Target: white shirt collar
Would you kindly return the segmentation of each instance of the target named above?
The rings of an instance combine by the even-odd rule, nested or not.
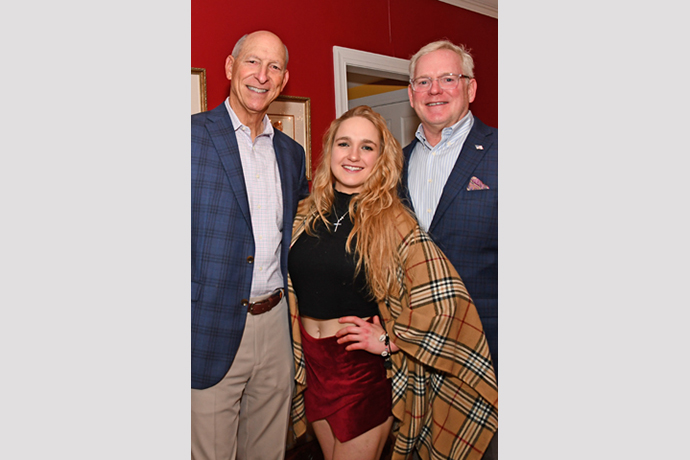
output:
[[[440,145],[444,140],[452,138],[457,133],[465,133],[465,128],[469,131],[473,124],[474,118],[472,112],[468,110],[468,113],[460,120],[455,124],[449,127],[443,128]],[[427,141],[421,122],[415,134],[416,138],[429,150],[433,148]]]
[[[228,111],[235,131],[243,127],[250,129],[240,121],[236,114],[230,105],[228,96],[225,101],[225,106]],[[263,122],[263,131],[261,135],[267,135],[272,141],[274,134],[274,130],[270,120],[267,115],[264,115]]]

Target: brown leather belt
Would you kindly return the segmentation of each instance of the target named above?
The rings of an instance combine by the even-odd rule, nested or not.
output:
[[[254,315],[258,315],[269,311],[275,306],[279,303],[283,296],[283,289],[281,289],[276,292],[266,299],[262,301],[248,304],[248,313]]]

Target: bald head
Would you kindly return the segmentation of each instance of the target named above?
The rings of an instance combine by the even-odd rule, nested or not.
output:
[[[274,40],[278,42],[282,45],[285,54],[284,61],[284,66],[287,67],[288,62],[289,58],[288,51],[287,47],[283,44],[279,37],[273,33],[269,31],[256,31],[249,34],[246,34],[238,40],[233,50],[232,55],[236,60],[239,55],[248,38],[265,38],[270,41]]]
[[[231,80],[230,97],[229,104],[241,122],[252,129],[252,137],[263,131],[263,119],[270,105],[279,95],[289,80],[289,73],[286,67],[287,63],[287,49],[278,36],[269,31],[258,31],[246,35],[240,39],[236,45],[232,55],[228,56],[225,67],[227,79]]]

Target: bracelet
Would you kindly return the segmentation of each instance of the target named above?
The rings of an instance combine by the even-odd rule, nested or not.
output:
[[[379,342],[385,342],[385,348],[381,354],[381,356],[385,358],[384,367],[387,369],[391,369],[392,365],[390,357],[390,340],[388,335],[385,331],[379,338]]]
[[[379,338],[379,342],[385,342],[385,348],[383,352],[382,351],[381,356],[385,357],[389,355],[390,354],[389,347],[389,339],[388,334],[384,332]]]

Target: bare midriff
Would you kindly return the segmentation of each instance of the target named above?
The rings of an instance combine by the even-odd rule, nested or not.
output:
[[[342,329],[349,326],[353,326],[356,324],[350,323],[340,323],[337,318],[333,319],[323,320],[305,316],[300,316],[305,331],[312,337],[317,338],[324,338],[334,336],[338,330]],[[368,318],[362,318],[364,321],[368,320]]]

